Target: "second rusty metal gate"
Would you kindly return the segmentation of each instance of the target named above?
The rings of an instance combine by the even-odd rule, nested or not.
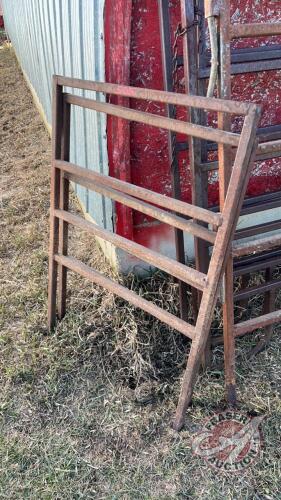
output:
[[[281,35],[281,23],[241,24],[232,24],[230,17],[230,0],[197,0],[191,1],[181,0],[181,19],[175,33],[173,43],[171,39],[171,24],[168,4],[163,0],[158,0],[162,49],[163,71],[165,89],[175,90],[175,73],[183,65],[186,94],[206,95],[206,82],[212,72],[210,61],[211,55],[219,65],[218,96],[231,99],[231,75],[277,69],[281,69],[280,44],[252,49],[232,50],[230,41],[241,38]],[[256,242],[243,243],[238,241],[244,238],[249,238],[281,228],[281,219],[237,231],[234,237],[233,254],[229,257],[225,275],[225,298],[223,306],[224,326],[224,337],[214,338],[212,342],[215,345],[223,341],[225,354],[227,396],[230,403],[234,404],[236,400],[234,360],[234,337],[238,337],[259,327],[268,326],[265,338],[260,341],[253,351],[255,353],[262,349],[271,336],[273,323],[280,321],[280,312],[274,312],[274,301],[275,291],[280,285],[280,280],[272,280],[272,268],[281,262],[280,248],[281,240],[280,235],[259,237]],[[197,139],[191,138],[184,144],[176,144],[174,156],[170,156],[170,161],[173,166],[172,175],[179,184],[178,177],[174,172],[176,167],[176,152],[189,148],[189,161],[193,179],[192,184],[193,203],[202,207],[208,208],[208,172],[218,171],[220,179],[220,206],[223,206],[231,173],[232,151],[228,145],[219,145],[218,150],[219,161],[209,160],[208,155],[215,150],[216,144],[207,144]],[[281,124],[262,128],[257,131],[260,140],[255,161],[281,157]],[[265,293],[264,316],[246,321],[239,325],[234,326],[234,302],[246,300],[257,293]],[[280,192],[268,194],[245,200],[242,207],[241,215],[258,212],[281,206]],[[243,289],[234,294],[233,287],[233,276],[242,276],[242,285],[247,286],[249,273],[262,269],[266,269],[266,281],[264,285]],[[208,243],[197,240],[195,256],[197,269],[204,270],[208,265],[209,258]],[[218,28],[211,46],[214,54],[207,50],[205,17],[213,19]],[[190,118],[193,123],[202,124],[206,123],[206,115],[190,109]],[[219,117],[218,125],[225,130],[231,130],[230,116],[222,113]],[[179,36],[183,42],[183,55],[179,55],[176,49]],[[210,362],[211,338],[204,359],[205,365]],[[216,38],[220,41],[216,49],[217,42]],[[248,257],[251,252],[255,255]]]

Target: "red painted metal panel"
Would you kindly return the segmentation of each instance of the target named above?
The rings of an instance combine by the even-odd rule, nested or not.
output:
[[[261,126],[281,124],[281,96],[280,92],[281,84],[281,71],[267,71],[263,72],[236,76],[233,80],[233,92],[234,98],[241,99],[248,101],[253,101],[263,105],[263,113]],[[254,0],[232,0],[232,18],[233,22],[245,23],[258,22],[281,22],[281,2],[274,0],[265,0],[261,2]],[[252,196],[281,189],[281,162],[279,158],[274,160],[266,161],[257,163],[250,181],[247,195]],[[281,43],[281,37],[268,37],[263,38],[236,40],[233,45],[235,48],[252,47],[257,47]]]
[[[135,86],[159,89],[163,88],[158,13],[156,0],[134,0],[131,12],[129,0],[107,0],[106,17],[106,64],[109,81],[119,81],[129,79],[129,70],[125,57],[128,53],[129,39],[124,33],[128,26],[128,17],[125,12],[126,7],[132,15],[130,50],[130,83]],[[157,130],[133,123],[130,128],[130,155],[128,155],[128,132],[127,130],[125,144],[119,136],[123,127],[114,131],[113,140],[109,142],[110,174],[123,178],[127,176],[136,184],[169,195],[171,191],[166,132]],[[242,75],[233,77],[233,98],[263,103],[264,111],[261,126],[281,124],[281,99],[280,90],[281,78],[280,71],[269,71],[267,72]],[[232,0],[232,22],[268,22],[281,21],[280,1],[266,0],[262,2],[254,0]],[[281,189],[281,163],[279,159],[257,163],[249,184],[248,195],[256,195]],[[133,216],[133,236],[137,240],[153,247],[152,238],[154,223],[146,217],[134,211]],[[187,155],[183,153],[180,159],[183,199],[189,201],[191,193],[189,180],[190,174]],[[273,37],[265,39],[235,41],[235,47],[254,47],[281,42],[281,38]],[[164,106],[138,101],[131,101],[131,106],[136,109],[145,110],[164,115]],[[218,186],[216,174],[210,174],[209,200],[212,205],[218,203]],[[180,19],[179,0],[169,0],[171,13],[173,34]],[[128,230],[127,213],[117,212],[117,231],[123,234]],[[117,162],[121,156],[121,169],[118,169]],[[169,233],[164,229],[163,234],[166,239]],[[124,147],[123,153],[118,149]],[[178,112],[183,116],[183,112]]]
[[[106,82],[117,83],[128,85],[130,82],[130,50],[131,28],[131,20],[132,0],[106,0],[105,5],[105,45],[106,49],[105,54]],[[130,182],[131,181],[130,152],[130,123],[124,120],[112,117],[108,117],[107,126],[109,166],[109,171],[110,175],[119,179]],[[114,224],[116,232],[130,239],[133,239],[132,210],[122,205],[116,203]],[[128,99],[112,96],[111,103],[124,106],[128,106]]]

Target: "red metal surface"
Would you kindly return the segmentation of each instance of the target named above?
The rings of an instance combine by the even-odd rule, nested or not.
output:
[[[134,0],[132,8],[130,59],[130,85],[158,89],[163,89],[157,4],[156,0]],[[130,129],[130,162],[126,153],[126,166],[123,170],[133,183],[161,193],[171,195],[171,189],[166,132],[154,130],[143,125],[132,123]],[[249,100],[263,105],[264,111],[261,126],[281,123],[280,74],[274,70],[260,73],[239,75],[233,78],[233,96],[245,101]],[[105,18],[107,35],[110,39],[110,44],[106,38],[106,58],[107,74],[111,74],[111,81],[114,81],[115,73],[109,73],[110,69],[118,66],[115,57],[125,64],[124,55],[128,49],[128,45],[122,47],[122,43],[129,43],[128,38],[120,40],[120,32],[125,30],[123,16],[129,0],[107,0],[107,5]],[[273,0],[258,2],[254,0],[232,0],[232,21],[245,23],[256,22],[281,22],[280,3]],[[280,158],[257,163],[250,181],[247,194],[251,196],[281,190],[281,165]],[[151,229],[151,219],[134,211],[133,216],[133,238],[153,247],[153,233]],[[191,200],[190,174],[186,155],[182,152],[180,160],[183,199],[187,201]],[[251,39],[234,41],[233,46],[237,48],[274,44],[281,41],[281,37],[269,37],[256,40]],[[135,101],[131,103],[132,108],[164,114],[164,106]],[[218,191],[217,174],[210,174],[209,199],[210,204],[218,204]],[[174,31],[180,18],[179,0],[170,0],[170,8]],[[121,235],[127,230],[128,222],[125,215],[121,218],[117,213],[117,230]],[[115,20],[113,24],[110,14],[110,5],[115,12]],[[167,230],[163,226],[163,242],[167,237]],[[109,152],[112,159],[113,145],[109,142]],[[111,161],[111,174],[115,176],[113,161]],[[117,75],[121,75],[123,70],[119,68]],[[120,153],[115,149],[116,159]],[[158,233],[162,231],[158,227]]]
[[[104,17],[105,21],[105,44],[106,48],[105,55],[106,81],[112,83],[117,83],[127,85],[130,83],[130,49],[131,27],[131,18],[132,0],[106,0]],[[130,150],[130,124],[125,120],[119,120],[113,117],[109,116],[107,120],[108,153],[109,159],[109,171],[110,175],[119,179],[129,182],[131,181]],[[117,203],[115,213],[115,229],[117,233],[133,240],[132,210],[129,208]],[[110,102],[126,107],[127,98],[114,96]]]

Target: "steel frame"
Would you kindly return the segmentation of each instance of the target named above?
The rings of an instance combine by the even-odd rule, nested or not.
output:
[[[223,338],[214,339],[214,343],[224,341],[226,387],[228,403],[236,404],[235,362],[235,338],[259,328],[267,327],[265,338],[260,340],[252,353],[256,354],[266,345],[272,334],[272,325],[280,321],[281,315],[280,311],[274,311],[275,291],[280,285],[280,281],[272,279],[272,250],[281,246],[281,239],[279,235],[275,236],[261,236],[255,240],[245,242],[241,241],[235,241],[232,246],[232,252],[226,265],[225,282],[225,298],[223,306],[223,314],[224,318],[223,325],[224,333]],[[242,68],[233,72],[230,41],[239,38],[281,35],[281,23],[245,24],[232,24],[230,16],[230,0],[221,1],[213,0],[218,7],[218,11],[220,46],[220,71],[219,94],[221,98],[231,99],[231,75],[246,71]],[[237,262],[235,273],[240,268],[244,277],[243,284],[247,286],[247,276],[244,269],[249,273],[253,268],[266,270],[266,286],[258,286],[243,290],[235,295],[233,289],[233,270],[234,258],[240,258],[252,254],[256,256],[245,266],[245,261]],[[238,300],[244,300],[257,293],[265,293],[264,314],[260,317],[234,324],[234,302]],[[257,152],[256,160],[266,159],[281,156],[280,126],[273,128],[269,127],[260,132],[260,142]],[[261,197],[260,203],[256,201],[248,204],[248,209],[244,206],[245,213],[252,213],[267,209],[273,206],[281,207],[280,193]],[[274,229],[280,229],[280,220],[239,231],[234,238],[240,239],[268,232]],[[260,62],[249,65],[249,71],[256,71],[272,69],[271,63],[266,68],[267,61],[263,61],[262,66]],[[220,147],[226,159],[230,159],[230,148],[224,145]],[[222,126],[224,130],[230,130],[230,123],[227,116]],[[263,259],[257,258],[258,254],[267,251]],[[212,0],[205,0],[206,7]],[[281,60],[279,55],[279,65]]]
[[[178,430],[183,426],[185,412],[191,398],[201,359],[209,334],[213,313],[231,244],[250,173],[251,163],[255,155],[257,146],[256,131],[260,115],[260,108],[253,104],[235,103],[225,100],[197,97],[103,83],[84,81],[54,75],[53,84],[53,117],[50,224],[48,324],[51,331],[56,323],[56,305],[58,296],[58,318],[62,318],[66,311],[67,269],[75,272],[129,301],[167,324],[192,340],[173,427]],[[140,122],[153,126],[203,139],[214,140],[219,143],[237,148],[228,191],[220,213],[216,213],[133,185],[80,167],[69,162],[71,106],[78,106],[109,114],[118,118]],[[89,267],[68,254],[68,229],[69,223],[112,243],[154,266],[158,267],[203,293],[196,324],[192,325],[155,305]],[[102,194],[190,233],[194,236],[213,241],[213,250],[208,273],[203,273],[106,230],[73,214],[68,212],[70,180],[76,182]],[[64,92],[63,87],[69,87],[160,102],[169,105],[178,105],[195,108],[212,110],[221,113],[245,115],[241,136],[225,131],[181,121],[70,94]],[[203,222],[211,228],[201,226],[197,221]],[[183,216],[186,216],[193,220],[186,220]]]
[[[177,67],[184,66],[185,88],[187,94],[206,95],[205,83],[210,74],[210,56],[206,49],[204,17],[206,12],[217,16],[219,22],[221,62],[219,89],[221,98],[231,99],[231,75],[277,69],[281,69],[280,45],[255,49],[230,50],[230,43],[234,38],[281,35],[281,23],[271,23],[240,25],[232,25],[230,18],[230,1],[212,0],[181,0],[181,24],[183,35],[183,55],[177,57]],[[272,270],[274,265],[281,265],[281,256],[278,257],[274,251],[268,251],[259,257],[241,258],[237,260],[238,252],[246,251],[247,245],[242,245],[241,250],[235,242],[233,256],[228,259],[225,275],[225,285],[226,299],[223,306],[224,324],[224,337],[215,338],[211,343],[216,344],[225,341],[226,390],[228,402],[235,405],[236,399],[234,362],[235,358],[233,303],[239,300],[243,301],[254,293],[265,293],[264,312],[271,313],[274,308],[274,293],[278,286],[277,282],[272,280]],[[207,191],[207,176],[210,171],[219,170],[220,182],[220,206],[217,210],[223,205],[231,173],[231,148],[226,145],[219,145],[219,161],[208,162],[206,151],[217,150],[217,144],[208,142],[202,149],[202,141],[191,138],[187,143],[177,143],[177,151],[189,149],[190,168],[193,175],[192,192],[192,202],[200,206],[208,208]],[[281,153],[281,125],[259,128],[257,132],[260,140],[256,156],[257,161],[279,157]],[[163,0],[158,0],[165,89],[171,82],[170,25],[168,3]],[[244,200],[240,215],[258,212],[281,206],[280,192]],[[233,276],[242,276],[243,287],[248,285],[248,273],[258,269],[266,269],[266,287],[247,289],[233,295]],[[262,224],[236,232],[234,239],[240,239],[257,235],[281,228],[281,220],[272,223]],[[208,267],[209,255],[206,241],[198,239],[195,245],[196,269],[203,271]],[[230,130],[230,118],[222,112],[219,116],[219,126],[225,130]],[[253,352],[258,353],[270,338],[272,329],[269,325],[264,341],[260,341]],[[205,124],[205,116],[196,112],[190,113],[190,120],[200,124]],[[261,247],[265,250],[271,247],[270,239],[265,237],[260,244],[249,247],[256,250]],[[210,338],[204,354],[203,365],[210,364]]]

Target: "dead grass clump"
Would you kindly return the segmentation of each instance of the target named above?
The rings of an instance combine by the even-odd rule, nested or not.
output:
[[[139,383],[152,377],[156,379],[169,379],[176,376],[183,366],[186,356],[185,351],[188,343],[181,335],[176,333],[167,326],[152,318],[143,311],[134,308],[120,298],[106,294],[99,302],[96,313],[81,331],[93,345],[98,346],[99,352],[108,368],[113,370],[120,379],[134,389]],[[139,280],[133,276],[119,279],[123,284],[148,300],[152,300],[159,306],[177,314],[177,285],[161,273],[156,273],[150,278]]]

